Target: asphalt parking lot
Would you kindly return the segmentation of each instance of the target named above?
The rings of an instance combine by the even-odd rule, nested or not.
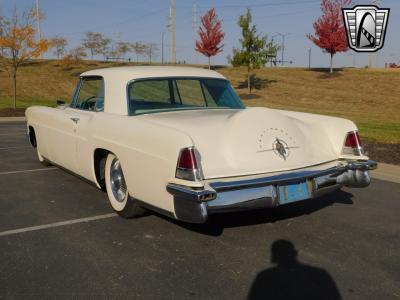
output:
[[[347,189],[317,200],[307,201],[269,210],[215,216],[205,225],[184,224],[153,214],[137,219],[125,220],[115,216],[110,209],[106,194],[76,177],[54,167],[46,168],[37,161],[35,153],[27,144],[24,123],[0,123],[0,299],[57,298],[116,298],[187,299],[243,299],[247,297],[265,299],[400,299],[400,184],[374,180],[368,189]]]

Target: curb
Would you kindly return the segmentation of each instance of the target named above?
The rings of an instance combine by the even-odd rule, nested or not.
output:
[[[0,123],[11,122],[19,122],[26,121],[26,118],[24,117],[0,117]]]

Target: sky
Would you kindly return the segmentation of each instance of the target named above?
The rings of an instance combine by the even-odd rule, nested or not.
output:
[[[175,0],[176,36],[176,44],[177,60],[189,63],[207,63],[206,57],[195,53],[194,48],[195,32],[193,28],[194,19],[193,5],[197,6],[197,21],[209,8],[215,8],[222,22],[222,27],[226,34],[224,42],[223,52],[212,58],[213,64],[228,64],[227,58],[232,52],[232,47],[239,47],[240,29],[237,24],[238,17],[244,13],[247,7],[251,9],[253,16],[253,21],[260,33],[267,34],[269,38],[274,37],[274,41],[281,44],[283,38],[275,33],[285,34],[285,43],[284,60],[289,61],[285,66],[308,67],[308,54],[311,47],[311,67],[329,67],[329,55],[324,53],[305,36],[309,33],[314,33],[312,24],[321,15],[320,0],[251,0],[247,1],[239,0]],[[73,48],[81,43],[85,32],[90,31],[100,32],[115,41],[142,42],[150,42],[158,44],[160,50],[155,60],[161,61],[161,54],[162,36],[164,31],[164,49],[165,57],[169,59],[169,34],[168,30],[169,0],[40,0],[40,5],[45,17],[41,25],[43,36],[48,38],[60,35],[68,40],[68,48]],[[377,52],[373,57],[373,64],[377,67],[382,67],[389,62],[400,63],[400,0],[379,0],[379,7],[391,9],[384,48]],[[363,67],[368,64],[368,54],[350,51],[335,55],[334,62],[335,67],[352,66]],[[34,5],[35,0],[0,0],[0,15],[9,16],[15,6],[19,11]],[[369,0],[360,1],[354,0],[354,4],[368,4]],[[52,57],[50,52],[47,57]]]

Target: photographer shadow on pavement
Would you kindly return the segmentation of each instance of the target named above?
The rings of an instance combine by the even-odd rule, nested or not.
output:
[[[342,299],[339,291],[333,279],[328,272],[323,269],[318,268],[300,263],[297,259],[298,252],[290,241],[284,240],[276,240],[271,247],[271,262],[277,266],[260,272],[253,283],[249,293],[248,299],[317,299]]]

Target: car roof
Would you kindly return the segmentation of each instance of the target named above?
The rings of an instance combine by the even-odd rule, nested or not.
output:
[[[118,80],[126,82],[136,79],[166,77],[198,77],[213,78],[226,79],[223,75],[211,70],[200,68],[188,67],[166,66],[126,66],[124,67],[116,67],[97,69],[85,72],[80,75],[83,76],[100,76],[107,80],[107,78],[113,79],[113,81]]]

